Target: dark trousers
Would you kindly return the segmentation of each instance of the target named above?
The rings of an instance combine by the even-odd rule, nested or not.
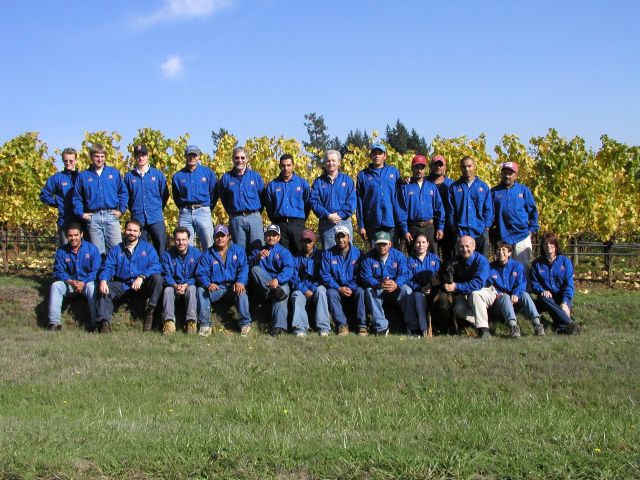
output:
[[[535,303],[539,313],[548,312],[552,319],[554,330],[561,331],[572,322],[571,318],[561,309],[560,305],[562,302],[562,295],[558,293],[559,294],[552,294],[552,298],[546,298],[539,295],[536,300]],[[570,309],[572,308],[572,303],[571,301],[567,303]]]
[[[164,222],[159,222],[157,223],[144,225],[143,230],[142,228],[141,238],[146,241],[150,239],[158,254],[161,257],[164,252],[166,248],[166,231]]]
[[[455,241],[456,237],[450,228],[446,227],[445,226],[443,238],[437,242],[438,249],[440,250],[440,257],[445,263],[449,261],[457,255]]]
[[[290,219],[286,222],[276,222],[280,229],[281,233],[281,237],[279,243],[284,247],[289,249],[294,256],[301,255],[302,253],[302,245],[301,234],[305,227],[305,219]]]
[[[435,240],[435,228],[433,223],[428,225],[422,226],[413,225],[409,224],[408,229],[414,240],[418,234],[422,234],[426,236],[429,243],[429,252],[438,255],[438,245]],[[407,246],[407,253],[410,254],[412,249],[412,244]]]
[[[125,290],[125,284],[118,281],[108,281],[109,295],[98,294],[96,302],[97,322],[106,321],[111,324],[114,306],[113,302],[124,297],[137,296],[144,298],[148,298],[148,305],[147,310],[155,309],[159,301],[163,288],[163,277],[159,273],[145,279],[140,290],[136,292],[131,289]]]

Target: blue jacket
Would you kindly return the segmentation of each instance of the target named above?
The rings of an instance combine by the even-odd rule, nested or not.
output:
[[[262,204],[262,197],[264,190],[264,182],[259,173],[253,170],[246,169],[243,175],[238,175],[232,170],[223,174],[218,184],[218,195],[226,212],[231,216],[241,214],[245,212],[261,211],[263,207]]]
[[[342,220],[347,220],[352,216],[356,208],[355,183],[349,176],[339,171],[338,175],[332,183],[329,177],[326,173],[317,177],[313,182],[311,189],[310,200],[311,208],[319,220],[327,219],[329,214],[336,213],[340,216]]]
[[[407,258],[402,252],[394,248],[390,248],[387,261],[383,264],[379,258],[376,250],[373,249],[365,255],[360,264],[360,283],[366,288],[368,287],[379,288],[380,283],[387,277],[397,283],[399,287],[407,283],[409,276],[407,268]]]
[[[184,256],[180,255],[175,247],[166,250],[161,257],[162,273],[164,277],[164,284],[167,286],[180,285],[182,284],[195,285],[196,281],[196,271],[201,255],[200,250],[196,247],[192,246],[188,246],[187,252]]]
[[[213,246],[203,253],[197,268],[197,274],[198,281],[204,288],[208,288],[212,284],[228,287],[237,282],[247,286],[249,267],[245,249],[236,244],[231,243],[228,249],[225,262]]]
[[[526,291],[527,281],[525,274],[524,267],[521,263],[509,257],[507,264],[504,266],[497,261],[490,263],[490,270],[488,284],[493,286],[498,292],[516,296],[521,298]]]
[[[75,254],[69,244],[57,249],[54,259],[53,275],[55,280],[65,281],[68,280],[78,280],[85,283],[95,281],[96,277],[101,265],[102,258],[100,253],[96,246],[84,240],[83,239],[77,253]]]
[[[481,253],[474,252],[468,260],[466,260],[460,256],[456,257],[458,262],[454,274],[454,280],[456,284],[456,290],[461,293],[468,294],[481,289],[485,287],[489,278],[490,266],[488,261]]]
[[[198,164],[192,172],[186,167],[175,173],[172,179],[172,196],[176,206],[180,209],[190,205],[197,204],[213,209],[217,201],[217,191],[216,187],[217,179],[215,172],[208,167]]]
[[[412,255],[407,259],[408,277],[407,284],[411,287],[413,291],[418,291],[422,289],[422,287],[429,284],[434,274],[439,271],[441,262],[439,257],[432,253],[427,253],[422,261],[416,256]]]
[[[309,291],[314,292],[320,284],[320,278],[319,273],[322,257],[322,251],[315,249],[314,250],[309,257],[302,255],[294,257],[294,273],[291,285],[293,290],[299,290],[303,293]]]
[[[396,188],[401,175],[396,167],[385,164],[381,169],[375,169],[370,166],[360,171],[357,176],[356,190],[357,202],[357,222],[359,228],[395,227],[398,223],[399,219],[396,197]]]
[[[515,244],[525,239],[531,234],[535,234],[539,230],[538,219],[538,211],[533,197],[528,187],[516,182],[510,189],[500,185],[493,187],[492,194],[494,213],[494,226],[498,229],[499,239],[511,244]]]
[[[447,217],[449,212],[448,192],[449,186],[455,182],[449,177],[444,176],[444,180],[439,184],[435,184],[440,194],[443,205],[445,212],[445,228],[449,226]],[[434,183],[435,178],[430,173],[426,178]]]
[[[294,173],[290,180],[286,182],[282,180],[281,176],[275,178],[268,184],[264,192],[264,203],[268,216],[272,222],[277,222],[278,219],[284,217],[306,219],[310,210],[310,202],[309,204],[310,190],[309,185],[307,181],[295,174]]]
[[[127,211],[128,195],[126,187],[118,170],[113,167],[104,165],[101,175],[97,174],[92,166],[78,174],[74,187],[73,200],[74,212],[79,218],[85,213],[95,212],[101,210],[118,210],[123,214]]]
[[[468,235],[474,237],[479,237],[484,231],[492,226],[493,220],[493,204],[491,196],[491,192],[487,184],[476,176],[470,188],[462,178],[458,180],[449,187],[448,194],[449,212],[447,213],[449,226],[455,227],[456,234],[459,236]]]
[[[538,257],[532,264],[530,272],[530,278],[533,292],[538,293],[545,291],[549,291],[554,294],[562,296],[562,302],[566,303],[572,300],[574,295],[574,280],[573,276],[574,272],[572,264],[569,258],[562,255],[558,255],[552,264],[549,264],[545,257]]]
[[[254,249],[251,255],[251,266],[261,266],[268,274],[277,279],[279,284],[284,284],[289,282],[293,279],[295,265],[293,257],[290,251],[278,243],[271,247],[266,245],[257,249]],[[263,249],[270,249],[270,255],[261,259],[258,253]]]
[[[361,250],[355,246],[351,245],[345,257],[340,253],[338,247],[334,246],[323,252],[320,270],[320,275],[322,283],[326,288],[338,289],[344,286],[354,289],[358,287],[357,282],[357,270],[362,254]]]
[[[445,223],[445,212],[438,188],[431,182],[425,179],[421,187],[413,177],[409,183],[401,185],[398,189],[397,196],[400,215],[400,223],[403,235],[409,232],[408,223],[420,221],[427,221],[433,219],[435,230],[443,230]]]
[[[132,218],[141,222],[143,226],[163,222],[164,220],[163,209],[166,205],[169,198],[169,192],[166,178],[162,172],[156,168],[150,167],[144,176],[141,176],[135,168],[124,175],[124,182],[127,188],[129,199],[128,205]]]
[[[138,276],[142,275],[149,277],[155,274],[160,274],[162,270],[159,258],[154,247],[149,243],[139,239],[131,257],[125,247],[125,243],[123,242],[111,248],[107,254],[101,270],[98,275],[99,280],[122,282],[125,286],[127,291]]]
[[[73,188],[78,174],[77,170],[70,171],[64,170],[53,175],[48,179],[40,194],[40,200],[47,205],[52,207],[56,207],[58,211],[58,218],[57,223],[58,227],[64,227],[74,220],[79,220],[74,213],[73,202]]]

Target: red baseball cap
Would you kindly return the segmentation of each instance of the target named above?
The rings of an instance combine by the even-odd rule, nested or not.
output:
[[[518,173],[519,169],[519,167],[517,163],[515,162],[506,162],[501,164],[501,169],[509,169],[516,173]]]
[[[444,156],[440,154],[435,154],[437,155],[432,156],[431,160],[431,164],[436,163],[434,162],[440,161],[444,164],[442,165],[446,165],[446,160]]]
[[[415,155],[413,158],[412,162],[412,166],[419,165],[427,165],[427,161],[425,157],[422,155]]]

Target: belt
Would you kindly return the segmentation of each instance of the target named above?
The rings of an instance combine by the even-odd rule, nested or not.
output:
[[[411,226],[415,226],[422,227],[427,226],[433,224],[433,219],[429,219],[431,220],[422,221],[408,222],[408,225]]]
[[[194,210],[198,209],[205,206],[201,204],[189,204],[191,205],[186,205],[182,208],[185,208],[183,209]]]
[[[305,220],[304,218],[290,217],[280,217],[274,220],[274,224],[281,223],[288,223],[297,222],[299,221],[304,222]]]
[[[114,210],[118,210],[115,208],[112,209],[108,208],[106,209],[102,209],[91,211],[86,212],[89,213],[93,214],[105,212],[109,213]]]
[[[244,211],[235,213],[233,216],[248,216],[259,212],[259,210],[255,210],[253,211]]]

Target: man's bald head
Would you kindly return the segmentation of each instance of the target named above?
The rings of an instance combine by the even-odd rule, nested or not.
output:
[[[470,258],[472,254],[473,254],[475,250],[476,244],[475,240],[470,236],[463,236],[458,239],[457,244],[457,250],[459,255],[466,259]]]

